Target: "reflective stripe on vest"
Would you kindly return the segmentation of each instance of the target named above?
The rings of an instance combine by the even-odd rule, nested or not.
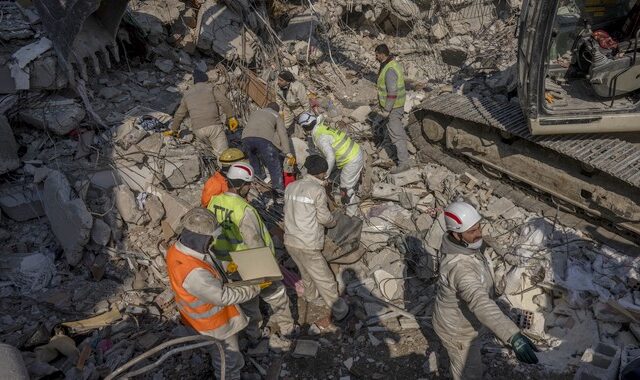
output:
[[[214,213],[218,222],[222,228],[222,234],[214,241],[213,246],[216,255],[220,260],[227,261],[232,261],[228,252],[250,249],[244,242],[244,239],[240,231],[239,227],[246,212],[253,212],[258,221],[263,242],[269,247],[275,256],[275,251],[271,237],[265,225],[256,210],[244,199],[236,195],[225,193],[212,197],[207,208]]]
[[[397,108],[404,107],[406,96],[404,77],[403,71],[399,63],[394,59],[392,59],[383,67],[379,74],[377,82],[377,86],[379,103],[382,108],[386,108],[387,96],[386,81],[385,81],[387,70],[393,69],[397,75],[397,80],[396,97],[393,108]]]
[[[215,278],[220,278],[219,274],[210,265],[203,261],[182,252],[178,247],[181,243],[176,243],[176,245],[171,246],[168,251],[166,256],[167,270],[176,302],[184,323],[190,326],[200,332],[212,331],[228,324],[231,319],[240,315],[237,306],[219,306],[205,302],[192,295],[184,289],[182,285],[189,274],[196,269],[203,269],[209,271]]]
[[[313,136],[314,140],[314,143],[318,146],[317,140],[323,135],[327,135],[333,137],[332,147],[334,151],[336,163],[338,168],[341,169],[358,155],[360,151],[360,146],[351,139],[345,132],[328,127],[325,123],[321,123],[315,128]]]

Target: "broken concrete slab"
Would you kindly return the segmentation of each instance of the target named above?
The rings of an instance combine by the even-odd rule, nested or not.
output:
[[[422,171],[417,168],[413,168],[406,171],[394,174],[389,174],[388,177],[391,183],[395,185],[400,187],[415,183],[422,182]]]
[[[154,64],[158,69],[166,74],[170,73],[173,69],[174,68],[174,64],[172,60],[168,59],[159,58],[155,60]]]
[[[52,230],[58,241],[64,249],[66,259],[69,264],[73,266],[77,265],[82,258],[84,246],[88,243],[93,222],[93,218],[86,207],[82,199],[76,198],[66,177],[60,171],[51,171],[44,182],[43,197],[43,206]]]
[[[515,205],[512,201],[504,197],[499,198],[495,198],[487,205],[487,209],[484,213],[484,216],[491,219],[496,219],[504,215],[515,207]]]
[[[166,217],[162,224],[166,221],[169,226],[175,233],[179,229],[181,218],[194,206],[164,190],[157,188],[151,188],[148,192],[158,197],[164,206]]]
[[[131,189],[125,185],[119,185],[113,189],[113,193],[115,205],[120,215],[125,222],[129,224],[143,225],[149,222],[149,215],[142,210],[138,209],[136,201],[136,197]]]
[[[367,119],[372,110],[370,106],[366,105],[356,108],[354,111],[350,112],[352,113],[348,116],[355,121],[360,123],[364,123]]]
[[[254,43],[254,39],[252,33],[248,32],[243,33],[243,24],[242,17],[220,2],[213,0],[207,0],[200,8],[198,16],[196,46],[203,51],[212,51],[220,55],[227,60],[232,60],[235,58],[242,58],[250,61],[255,56],[255,51],[252,47]],[[239,56],[244,53],[244,57]],[[244,42],[244,52],[243,49],[243,40]]]
[[[29,63],[37,58],[47,51],[52,48],[53,45],[51,41],[45,37],[44,37],[39,40],[28,45],[22,47],[12,55],[10,64],[11,75],[14,79],[16,90],[28,90],[30,87],[30,82],[29,69],[24,69]]]
[[[16,169],[20,166],[20,160],[18,156],[18,145],[13,134],[13,132],[6,118],[2,115],[0,115],[0,175]]]
[[[296,342],[296,346],[292,354],[295,357],[316,357],[318,351],[320,347],[320,343],[316,341],[300,339]]]
[[[149,195],[145,202],[145,209],[149,215],[151,220],[150,221],[150,226],[158,226],[163,218],[165,214],[164,206],[158,197],[154,195]]]
[[[46,129],[58,135],[65,135],[79,127],[80,123],[85,118],[85,110],[83,106],[72,99],[56,96],[43,102],[22,108],[18,113],[18,118],[25,123],[42,129]]]
[[[0,207],[5,215],[16,221],[21,222],[25,221],[45,215],[44,209],[42,203],[42,188],[35,185],[28,185],[26,186],[18,185],[2,189],[0,192]]]
[[[0,280],[12,282],[19,292],[25,294],[41,290],[47,287],[56,273],[56,268],[53,259],[53,254],[49,252],[14,253],[5,252],[0,257]]]

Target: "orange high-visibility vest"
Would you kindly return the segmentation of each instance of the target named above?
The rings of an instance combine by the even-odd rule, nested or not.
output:
[[[219,273],[207,263],[203,261],[183,253],[174,245],[169,248],[166,257],[167,269],[177,305],[184,323],[190,326],[200,333],[217,329],[229,323],[231,319],[240,315],[236,305],[227,306],[221,307],[213,304],[207,303],[188,293],[182,286],[185,279],[192,270],[200,268],[207,270],[216,278],[220,278]]]
[[[223,193],[228,191],[228,184],[225,177],[219,172],[215,172],[206,182],[203,189],[201,196],[201,203],[202,207],[207,207],[212,197]]]

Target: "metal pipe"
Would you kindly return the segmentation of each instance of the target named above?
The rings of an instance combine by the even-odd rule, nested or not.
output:
[[[120,376],[127,370],[147,358],[168,347],[178,344],[188,343],[200,341],[206,341],[208,342],[213,341],[220,343],[212,337],[202,335],[194,335],[190,336],[178,338],[163,343],[147,351],[126,363],[117,369],[104,379],[107,380],[113,380]],[[224,374],[225,368],[225,360],[224,351],[221,345],[217,344],[221,354],[221,374]]]

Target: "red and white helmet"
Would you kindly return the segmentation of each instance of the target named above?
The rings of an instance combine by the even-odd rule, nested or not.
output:
[[[248,163],[242,162],[232,164],[226,175],[228,179],[233,180],[241,180],[245,182],[252,182],[254,178],[254,170],[252,166]]]
[[[467,231],[482,219],[482,217],[473,206],[465,202],[454,202],[444,209],[444,213],[446,228],[449,231],[461,233]]]

